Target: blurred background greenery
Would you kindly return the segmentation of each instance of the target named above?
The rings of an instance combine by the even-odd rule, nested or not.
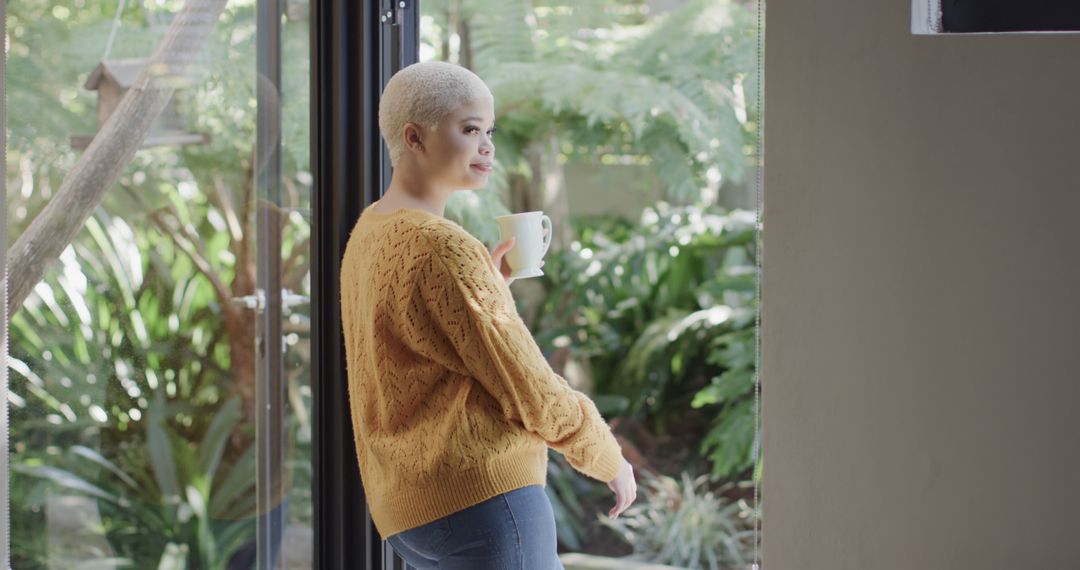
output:
[[[624,556],[690,567],[736,567],[749,558],[753,467],[753,422],[755,246],[752,182],[757,171],[755,4],[732,0],[535,0],[423,0],[421,6],[421,59],[443,59],[470,67],[488,82],[497,97],[496,168],[489,188],[455,194],[446,214],[491,247],[499,240],[495,215],[540,209],[554,218],[555,232],[542,277],[513,284],[519,308],[555,370],[594,398],[634,463],[643,491],[621,525],[602,520],[613,499],[607,487],[574,472],[558,453],[550,455],[548,492],[557,514],[560,550]],[[255,373],[253,318],[236,301],[254,293],[255,8],[253,0],[231,0],[195,68],[194,83],[174,95],[186,131],[206,134],[206,143],[141,149],[73,242],[11,319],[12,568],[33,568],[93,561],[100,567],[225,568],[241,559],[255,529],[252,402]],[[13,244],[57,189],[80,155],[69,139],[96,131],[97,95],[82,86],[103,58],[119,0],[18,0],[8,3],[8,241]],[[283,49],[284,283],[299,298],[309,295],[310,171],[308,152],[308,9],[307,0],[288,0]],[[279,504],[288,506],[287,544],[310,545],[311,417],[309,307],[301,302],[287,315],[288,479]],[[182,0],[127,2],[108,59],[146,57],[152,51]],[[73,512],[94,514],[63,542],[51,520]]]
[[[520,310],[556,371],[592,396],[615,429],[640,477],[651,522],[614,528],[602,516],[611,501],[610,490],[574,472],[553,452],[548,492],[557,513],[561,549],[623,555],[663,563],[715,568],[747,563],[752,545],[752,493],[754,429],[755,265],[753,177],[759,167],[756,155],[756,3],[720,0],[538,2],[519,0],[442,0],[422,3],[422,58],[457,62],[474,70],[491,86],[496,98],[496,170],[489,188],[455,194],[446,213],[491,247],[500,239],[493,217],[510,212],[542,210],[553,218],[555,231],[542,278],[516,282],[513,288]],[[655,541],[680,510],[652,497],[687,476],[698,482],[684,487],[691,500],[726,507],[706,509],[675,526],[681,531]],[[726,525],[731,535],[715,534]]]
[[[183,131],[205,135],[202,144],[165,144],[141,148],[73,241],[10,320],[12,567],[227,568],[250,567],[256,518],[254,449],[255,317],[241,302],[254,293],[257,265],[255,244],[256,180],[252,159],[256,143],[255,0],[231,0],[189,72],[192,82],[173,97]],[[183,0],[19,0],[7,6],[8,243],[14,243],[59,188],[82,154],[71,140],[97,131],[100,93],[83,88],[92,71],[103,61],[120,62],[151,56]],[[283,287],[300,299],[309,295],[310,193],[307,2],[290,1],[283,29],[282,141],[284,210],[282,258]],[[288,510],[289,537],[308,538],[306,549],[285,560],[285,567],[310,566],[311,490],[311,418],[309,306],[290,306],[284,325],[288,401],[285,487],[275,491],[274,504]]]

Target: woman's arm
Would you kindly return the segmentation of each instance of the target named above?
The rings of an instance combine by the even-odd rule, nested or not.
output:
[[[500,405],[504,416],[545,440],[550,447],[563,454],[574,468],[586,475],[607,483],[616,478],[623,464],[621,449],[610,428],[587,395],[570,387],[566,380],[553,371],[517,311],[505,281],[498,274],[485,247],[477,240],[437,221],[421,227],[431,247],[430,258],[420,264],[417,286],[424,307],[441,329],[442,334],[465,368]]]

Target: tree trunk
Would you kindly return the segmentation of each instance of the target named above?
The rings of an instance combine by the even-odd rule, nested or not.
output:
[[[570,222],[569,204],[563,166],[558,160],[560,139],[553,133],[548,133],[526,145],[525,153],[532,175],[527,188],[528,192],[520,211],[542,210],[552,219],[553,231],[551,250],[560,250],[568,247],[574,238],[574,234]]]
[[[468,69],[475,71],[473,57],[473,51],[471,43],[471,31],[469,19],[457,19],[457,30],[460,40],[459,44],[460,48],[459,57],[460,65]]]
[[[228,335],[230,350],[230,393],[239,397],[241,402],[242,422],[246,424],[255,424],[255,412],[257,372],[256,335],[256,314],[249,309],[233,305],[230,300],[222,300],[221,305],[231,310],[223,310],[223,317]],[[252,238],[255,234],[255,216],[253,212],[256,157],[254,148],[245,170],[244,184],[238,217],[242,226],[239,239],[231,241],[230,246],[236,260],[234,278],[230,288],[233,299],[255,294],[257,283],[257,256],[252,248]],[[230,439],[231,450],[238,451],[244,449],[248,443],[241,430],[236,430]]]
[[[152,124],[168,103],[179,80],[201,49],[214,25],[219,19],[227,0],[188,0],[173,21],[150,60],[73,168],[64,179],[57,193],[8,251],[10,283],[8,305],[8,315],[14,314],[34,287],[42,278],[47,267],[53,264],[82,228],[85,222],[117,180],[141,145]]]
[[[230,393],[239,397],[241,403],[242,423],[254,425],[256,413],[255,405],[256,399],[257,361],[255,337],[256,337],[256,314],[251,310],[233,305],[227,301],[222,304],[224,309],[222,313],[230,350]],[[234,299],[255,294],[257,268],[248,251],[248,229],[252,226],[245,224],[244,237],[233,252],[239,253],[235,267],[235,277],[230,288]],[[246,447],[241,431],[237,430],[233,435],[232,444],[234,449],[242,449]],[[234,251],[238,248],[242,253]]]

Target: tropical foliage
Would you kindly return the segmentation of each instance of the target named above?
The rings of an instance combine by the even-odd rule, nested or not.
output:
[[[173,413],[162,392],[157,392],[143,424],[146,430],[143,445],[127,446],[111,460],[92,448],[82,445],[71,446],[63,458],[52,457],[49,461],[27,460],[15,465],[15,472],[51,482],[55,488],[89,496],[97,500],[98,510],[105,525],[103,532],[115,554],[111,562],[118,567],[147,568],[166,567],[225,569],[229,556],[254,537],[254,520],[245,516],[254,510],[255,486],[251,473],[255,470],[254,446],[219,475],[227,438],[240,420],[238,400],[231,400],[214,414],[204,434],[193,442],[171,427],[165,420]],[[34,552],[37,563],[46,564],[43,552]],[[35,504],[32,498],[21,503]]]
[[[744,93],[754,93],[754,37],[751,13],[739,3],[713,0],[694,0],[661,18],[646,18],[642,2],[585,1],[568,10],[562,3],[482,0],[443,0],[423,4],[431,20],[422,39],[432,51],[431,57],[454,61],[474,69],[491,86],[496,98],[498,160],[490,189],[455,195],[455,200],[504,201],[509,207],[522,201],[513,195],[532,192],[566,162],[583,161],[615,164],[628,162],[654,165],[671,204],[686,205],[700,201],[704,187],[713,198],[722,181],[744,182],[757,112]],[[465,226],[489,243],[494,242],[492,221],[478,222]],[[464,38],[456,52],[450,48],[449,34]]]
[[[689,408],[711,414],[710,426],[693,446],[710,463],[712,476],[739,480],[754,463],[754,254],[752,214],[716,207],[720,189],[745,184],[753,150],[758,111],[746,93],[756,93],[754,21],[746,6],[737,2],[694,0],[661,17],[648,16],[643,2],[590,0],[569,7],[555,2],[448,0],[424,3],[426,57],[458,62],[476,71],[494,88],[498,129],[496,173],[488,190],[457,193],[446,212],[491,247],[499,239],[493,216],[515,211],[544,209],[559,226],[572,226],[572,239],[553,247],[546,263],[542,297],[524,300],[539,305],[532,330],[548,355],[566,349],[590,371],[594,398],[607,417],[627,416],[646,421],[656,433],[664,433],[671,422],[683,421]],[[646,210],[640,220],[576,218],[566,206],[563,165],[576,162],[607,165],[642,164],[651,166],[664,187],[664,201]],[[609,492],[584,481],[552,453],[549,494],[557,514],[560,543],[577,550],[586,523],[579,498]]]
[[[754,541],[753,520],[756,515],[751,507],[743,501],[729,501],[707,487],[708,477],[704,475],[693,478],[684,473],[677,479],[669,476],[645,477],[640,488],[639,499],[618,518],[613,520],[599,519],[601,523],[619,533],[635,549],[630,559],[667,564],[683,568],[719,570],[748,568],[753,556]],[[729,483],[721,491],[733,486]]]
[[[714,426],[702,443],[701,451],[709,455],[715,476],[736,477],[752,465],[753,413],[752,409],[755,269],[753,253],[753,214],[748,212],[660,205],[645,210],[640,224],[610,219],[606,227],[595,221],[582,228],[582,240],[544,264],[552,286],[538,320],[536,335],[539,343],[552,349],[568,345],[575,356],[588,362],[596,392],[610,414],[635,416],[650,421],[656,433],[663,433],[667,422],[678,420],[688,407],[712,406],[716,411]]]
[[[130,567],[223,567],[237,547],[254,539],[254,427],[245,412],[254,374],[254,319],[234,302],[254,291],[256,190],[253,163],[256,93],[267,86],[254,78],[255,38],[254,2],[233,0],[224,13],[187,88],[175,94],[190,130],[209,134],[210,144],[142,149],[72,243],[11,319],[12,564],[30,567],[56,562],[41,516],[50,496],[81,495],[95,499],[115,562]],[[96,95],[81,89],[86,76],[102,57],[118,2],[49,2],[21,0],[8,6],[8,107],[27,111],[8,115],[9,186],[19,190],[9,197],[9,244],[49,200],[78,157],[67,137],[95,132]],[[284,287],[297,294],[306,292],[309,225],[304,205],[312,183],[308,170],[306,21],[285,26],[285,81],[280,96],[284,99],[282,252]],[[286,322],[288,400],[286,470],[297,482],[287,490],[292,520],[310,524],[310,394],[305,350],[307,319],[302,306]],[[147,57],[179,4],[126,3],[109,58]]]
[[[755,131],[753,30],[750,13],[739,2],[694,0],[661,17],[649,15],[642,0],[586,0],[574,3],[479,0],[426,0],[422,42],[428,56],[456,61],[477,70],[496,92],[498,162],[490,189],[456,194],[446,212],[489,246],[499,238],[493,217],[519,209],[549,209],[573,237],[548,256],[533,331],[547,353],[566,350],[589,370],[596,401],[607,417],[635,418],[662,434],[693,409],[709,419],[694,452],[711,467],[709,482],[744,479],[753,465],[754,275],[753,219],[748,213],[716,206],[719,191],[746,181]],[[308,287],[309,195],[306,22],[285,27],[285,85],[275,94],[254,77],[254,1],[231,0],[189,88],[176,94],[192,131],[210,134],[210,144],[140,150],[106,200],[11,320],[13,566],[49,563],[41,516],[51,493],[82,495],[95,501],[116,566],[217,568],[254,536],[253,425],[244,416],[251,402],[240,386],[255,373],[246,350],[255,340],[235,302],[252,293],[255,259],[255,102],[260,90],[283,101],[283,269],[287,289],[303,294]],[[82,83],[101,58],[119,2],[22,0],[8,5],[8,108],[28,111],[8,114],[9,244],[27,227],[75,163],[68,136],[95,130],[95,96],[82,90]],[[671,549],[670,534],[614,527],[639,553],[662,561],[731,559],[744,537],[731,506],[686,480],[678,492],[668,482],[650,487],[640,510],[625,514],[684,537]],[[562,169],[570,163],[648,165],[663,184],[664,201],[647,207],[640,219],[574,217],[568,208]],[[294,520],[310,521],[310,415],[305,313],[301,309],[287,323],[290,459],[289,511]],[[596,525],[586,506],[611,491],[574,473],[561,457],[551,456],[548,485],[563,547],[584,550],[587,525]],[[179,0],[127,4],[110,58],[147,56]],[[726,537],[722,553],[705,545],[711,532]],[[720,511],[719,519],[700,518],[708,507]],[[669,507],[673,495],[686,497],[680,508]]]

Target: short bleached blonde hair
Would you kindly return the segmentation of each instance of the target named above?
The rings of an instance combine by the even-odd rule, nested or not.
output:
[[[392,164],[397,164],[406,149],[403,134],[404,125],[410,122],[427,129],[435,128],[449,114],[462,105],[480,98],[493,98],[491,91],[479,76],[462,66],[442,61],[426,61],[412,64],[400,70],[391,77],[382,94],[379,105],[379,126],[381,134],[388,148]]]

